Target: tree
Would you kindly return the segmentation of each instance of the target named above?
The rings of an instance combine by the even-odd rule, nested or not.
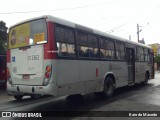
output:
[[[6,23],[2,21],[0,21],[0,40],[7,40],[7,29],[9,28],[6,27]]]
[[[154,59],[156,63],[160,63],[160,55],[156,55]]]
[[[155,63],[157,63],[157,68],[160,69],[160,55],[156,55],[154,59]]]
[[[7,29],[9,28],[6,27],[6,23],[2,21],[0,21],[0,54],[5,54],[6,49],[7,37]]]

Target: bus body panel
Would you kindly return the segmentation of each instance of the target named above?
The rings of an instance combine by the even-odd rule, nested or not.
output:
[[[105,67],[103,67],[107,65],[108,69],[104,70],[102,70],[102,75],[106,74],[104,73],[105,71],[110,72],[112,72],[115,77],[116,87],[120,87],[124,86],[128,84],[128,76],[127,69],[127,65],[125,61],[107,61],[107,62],[106,61],[102,62],[103,64],[102,63],[102,68],[106,68]],[[120,71],[122,72],[119,72]]]
[[[117,62],[113,63],[108,61],[104,61],[98,62],[100,61],[94,61],[80,60],[56,60],[55,65],[53,65],[56,70],[56,72],[55,74],[59,92],[58,94],[61,95],[75,94],[86,93],[99,92],[103,90],[103,85],[105,77],[109,73],[113,73],[115,76],[116,80],[115,80],[117,87],[128,85],[128,81],[127,70],[126,62]],[[117,71],[122,70],[123,67],[124,70],[120,73]],[[96,75],[96,69],[98,69],[98,75]],[[112,63],[112,68],[109,68],[109,64],[110,66]]]
[[[149,72],[149,76],[151,79],[152,73],[152,64],[149,62],[144,62],[146,63],[142,62],[136,62],[135,65],[136,63],[135,71],[136,75],[135,73],[135,82],[138,83],[139,83],[145,80],[145,75],[147,71]]]
[[[56,83],[51,83],[47,86],[40,86],[42,85],[38,86],[36,86],[32,85],[34,86],[22,85],[10,85],[8,82],[7,84],[7,91],[9,95],[29,95],[34,94],[49,95],[58,96],[58,89],[56,85],[54,84]],[[18,88],[19,90],[16,89]],[[34,88],[34,93],[33,91]]]
[[[44,77],[44,73],[43,69],[44,67],[43,50],[43,45],[38,45],[36,46],[32,46],[29,48],[25,49],[15,49],[11,50],[11,67],[10,71],[12,76],[11,77],[13,84],[17,84],[32,85],[42,85],[42,82]]]

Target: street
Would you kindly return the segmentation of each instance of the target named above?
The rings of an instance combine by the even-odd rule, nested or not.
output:
[[[45,111],[76,111],[113,111],[111,112],[118,111],[160,111],[160,72],[156,72],[155,77],[155,79],[150,80],[148,84],[149,85],[144,86],[139,84],[134,86],[128,87],[127,86],[122,88],[117,89],[113,97],[109,98],[102,99],[98,98],[93,94],[66,97],[59,97],[55,98],[50,96],[45,96],[39,99],[35,100],[30,99],[30,97],[26,97],[21,101],[16,101],[12,96],[8,96],[5,90],[0,90],[0,111],[41,111],[42,113]],[[78,117],[69,117],[65,118],[64,116],[60,119],[69,120],[95,120],[97,119],[102,120],[107,117],[105,116],[92,115],[95,117],[85,117],[88,116],[83,114]],[[116,119],[114,120],[124,119],[123,117],[113,117],[113,116],[109,119]],[[125,117],[125,119],[129,118],[134,120],[134,116],[130,117]],[[139,119],[148,119],[151,117],[143,117]],[[9,118],[12,120],[17,120],[17,118]],[[153,118],[158,120],[158,117]]]

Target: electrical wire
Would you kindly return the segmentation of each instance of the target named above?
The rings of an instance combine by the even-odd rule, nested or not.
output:
[[[121,1],[119,0],[112,0],[112,1],[100,3],[98,4],[93,4],[81,6],[76,7],[62,8],[51,10],[44,10],[30,11],[16,12],[17,11],[13,12],[8,12],[0,13],[1,14],[18,14],[31,13],[42,12],[55,11],[61,11],[66,10],[79,9],[90,7],[98,6],[103,5],[109,4]]]

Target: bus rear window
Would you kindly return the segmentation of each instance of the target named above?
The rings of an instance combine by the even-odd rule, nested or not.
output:
[[[46,23],[44,19],[41,19],[37,20],[25,23],[17,26],[10,29],[9,34],[8,48],[10,49],[15,48],[23,47],[39,44],[46,43],[47,41],[47,28]]]

